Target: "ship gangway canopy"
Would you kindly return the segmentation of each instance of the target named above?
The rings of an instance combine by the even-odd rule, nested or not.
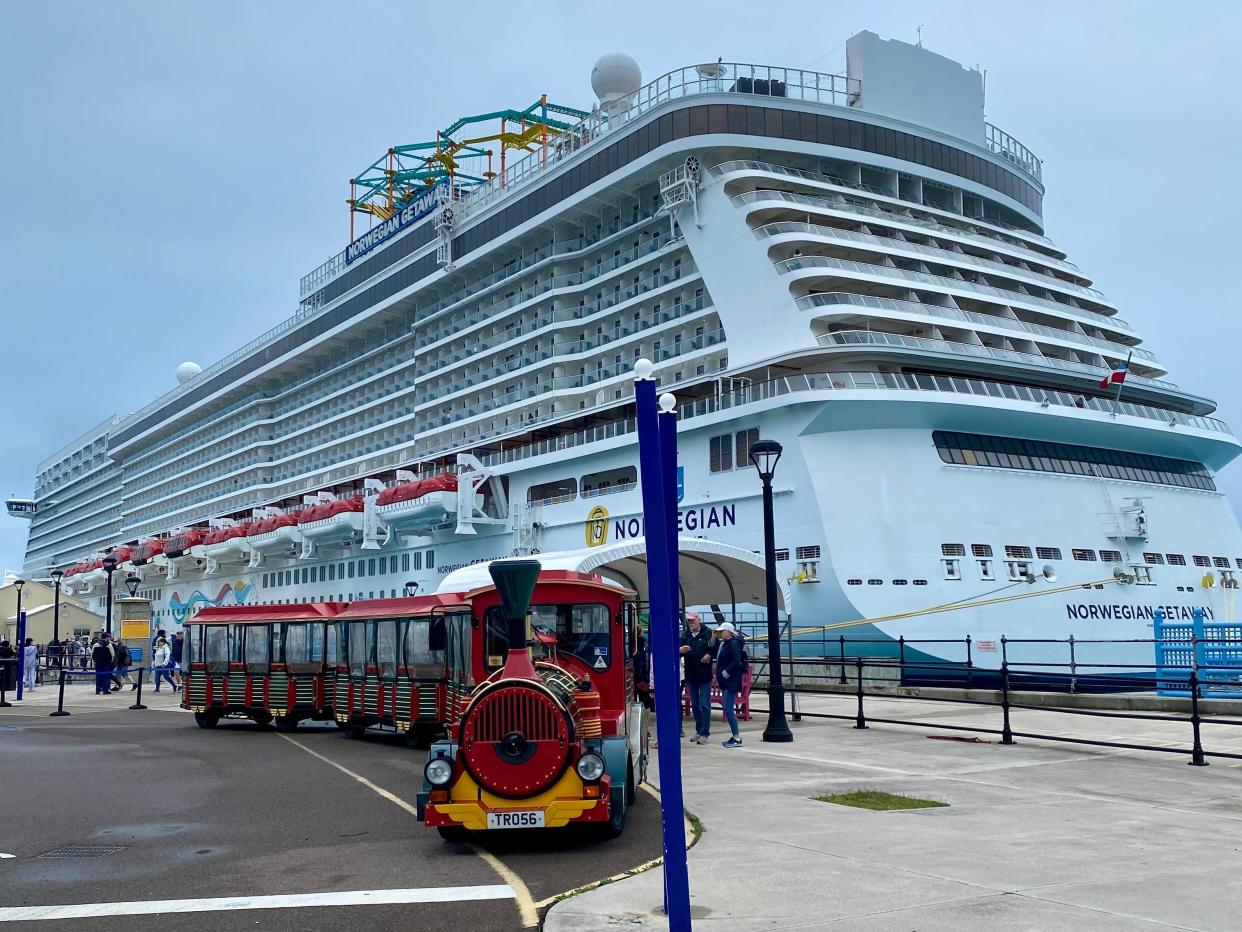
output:
[[[680,537],[678,541],[681,602],[686,606],[765,604],[765,569],[762,555],[709,539]],[[646,546],[644,537],[571,551],[537,553],[528,557],[504,559],[537,559],[545,570],[568,570],[604,576],[633,589],[642,601],[648,601]],[[491,560],[454,570],[443,579],[437,591],[442,593],[466,591],[491,584],[488,568]],[[789,604],[789,584],[778,576],[778,608],[785,609]]]

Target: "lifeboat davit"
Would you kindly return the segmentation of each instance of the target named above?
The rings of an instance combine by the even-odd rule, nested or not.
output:
[[[251,551],[246,537],[254,524],[250,522],[246,523],[211,529],[205,534],[202,541],[203,551],[208,558],[221,562],[246,558]]]
[[[81,581],[89,586],[93,586],[101,584],[106,580],[107,574],[103,569],[102,558],[96,558],[85,562],[82,566],[80,577]]]
[[[435,528],[453,522],[457,513],[458,479],[456,473],[446,472],[433,477],[400,483],[382,490],[376,498],[376,511],[385,524],[395,531],[414,534],[429,533]],[[483,501],[481,495],[477,497],[480,507]]]
[[[303,537],[299,529],[297,516],[289,514],[281,514],[264,518],[252,523],[246,537],[246,541],[249,546],[264,553],[287,551],[300,546],[303,541]]]
[[[362,494],[347,498],[321,502],[303,510],[298,516],[299,528],[303,536],[320,544],[342,542],[361,535],[364,523],[364,500]]]

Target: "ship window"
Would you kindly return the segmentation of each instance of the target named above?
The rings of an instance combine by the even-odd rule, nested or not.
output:
[[[1004,549],[1007,558],[1018,560],[1028,560],[1032,558],[1032,552],[1030,547],[1021,545],[1006,545]]]
[[[1200,567],[1206,567],[1210,566],[1210,562],[1208,556],[1198,555],[1194,555],[1193,558],[1194,565]]]
[[[407,553],[402,555],[402,571],[410,571],[410,554]]]
[[[1218,568],[1228,568],[1230,565],[1228,558],[1217,556],[1213,558],[1213,565]]]
[[[416,571],[422,569],[423,559],[423,555],[421,550],[410,555],[411,568]]]
[[[731,470],[733,466],[732,454],[733,438],[730,434],[711,437],[709,443],[710,448],[709,463],[709,472],[716,473]]]
[[[1119,551],[1102,549],[1100,552],[1100,561],[1108,563],[1116,563],[1121,561],[1121,554]]]
[[[867,584],[873,586],[878,586],[883,584],[883,580],[874,578],[867,580]]]
[[[1186,566],[1186,561],[1184,555],[1173,553],[1169,553],[1165,555],[1169,565]]]
[[[991,545],[985,544],[972,544],[971,547],[972,556],[977,557],[992,557],[993,553]]]
[[[847,580],[847,585],[856,586],[862,585],[862,579],[858,578],[852,578]]]
[[[328,581],[335,581],[336,577],[336,564],[329,564],[327,567]]]
[[[1058,560],[1062,559],[1060,548],[1050,547],[1036,547],[1036,554],[1039,559],[1046,560]]]
[[[821,548],[818,546],[804,546],[796,548],[796,558],[799,560],[808,560],[819,559],[821,555]]]
[[[977,465],[1156,483],[1212,491],[1216,488],[1210,473],[1203,464],[1191,461],[1084,446],[934,430],[933,441],[943,462],[959,465]]]
[[[756,427],[736,432],[735,437],[735,453],[734,462],[739,469],[750,465],[750,449],[759,439],[759,431]]]
[[[779,562],[789,560],[790,553],[788,548],[779,548],[775,550],[775,559]]]
[[[965,556],[965,545],[959,543],[943,543],[941,547],[942,556]]]
[[[1156,565],[1160,565],[1164,563],[1164,559],[1163,554],[1151,552],[1146,552],[1142,555],[1146,564]]]
[[[528,503],[533,504],[546,505],[571,500],[577,496],[577,479],[573,477],[566,477],[531,486],[528,490]]]
[[[1091,549],[1073,548],[1072,553],[1073,559],[1077,561],[1092,562],[1096,561],[1096,553]]]
[[[950,580],[961,580],[960,561],[954,558],[947,558],[941,560],[944,578]]]
[[[904,579],[892,579],[892,585],[897,586],[903,586],[908,585],[908,580]]]
[[[990,580],[994,579],[993,561],[990,559],[979,559],[978,563],[981,579],[986,580]]]
[[[920,578],[917,578],[912,581],[914,586],[924,586],[928,585],[928,580]]]
[[[626,466],[621,468],[585,475],[581,479],[581,498],[587,498],[629,490],[637,486],[637,469],[633,466]]]
[[[355,565],[352,561],[347,564],[348,574],[347,574],[349,579],[355,578]]]
[[[426,552],[425,565],[428,570],[434,569],[434,549],[430,549]]]

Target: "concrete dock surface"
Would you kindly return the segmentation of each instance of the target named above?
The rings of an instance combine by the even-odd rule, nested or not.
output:
[[[682,744],[686,805],[706,829],[688,853],[695,928],[715,932],[840,930],[916,932],[1023,930],[1237,930],[1242,924],[1242,761],[1215,759],[1209,767],[1188,767],[1188,754],[1119,750],[1021,738],[1013,746],[942,739],[966,733],[882,723],[857,731],[849,721],[807,718],[793,724],[794,744],[766,744],[760,741],[765,715],[743,724],[744,747],[727,751],[719,743],[726,735],[717,710],[711,745]],[[564,900],[551,908],[544,923],[548,932],[596,932],[603,929],[668,929],[662,913],[662,871],[655,869]],[[1130,721],[1015,709],[1015,730],[1189,748],[1190,728],[1181,722]],[[866,711],[876,717],[1000,728],[998,709],[925,701],[867,698]],[[946,802],[948,808],[877,812],[815,801],[814,795],[869,788]],[[1242,727],[1207,725],[1203,735],[1207,750],[1242,753]],[[804,710],[853,715],[852,697],[802,697]]]

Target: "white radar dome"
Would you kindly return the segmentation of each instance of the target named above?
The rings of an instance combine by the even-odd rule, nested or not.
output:
[[[194,378],[201,373],[202,369],[198,364],[191,361],[186,361],[177,366],[176,371],[176,377],[179,384],[184,384]]]
[[[622,53],[609,53],[601,57],[594,65],[591,75],[591,82],[593,90],[600,102],[605,103],[626,97],[638,91],[641,86],[641,72],[638,63],[631,57]]]

